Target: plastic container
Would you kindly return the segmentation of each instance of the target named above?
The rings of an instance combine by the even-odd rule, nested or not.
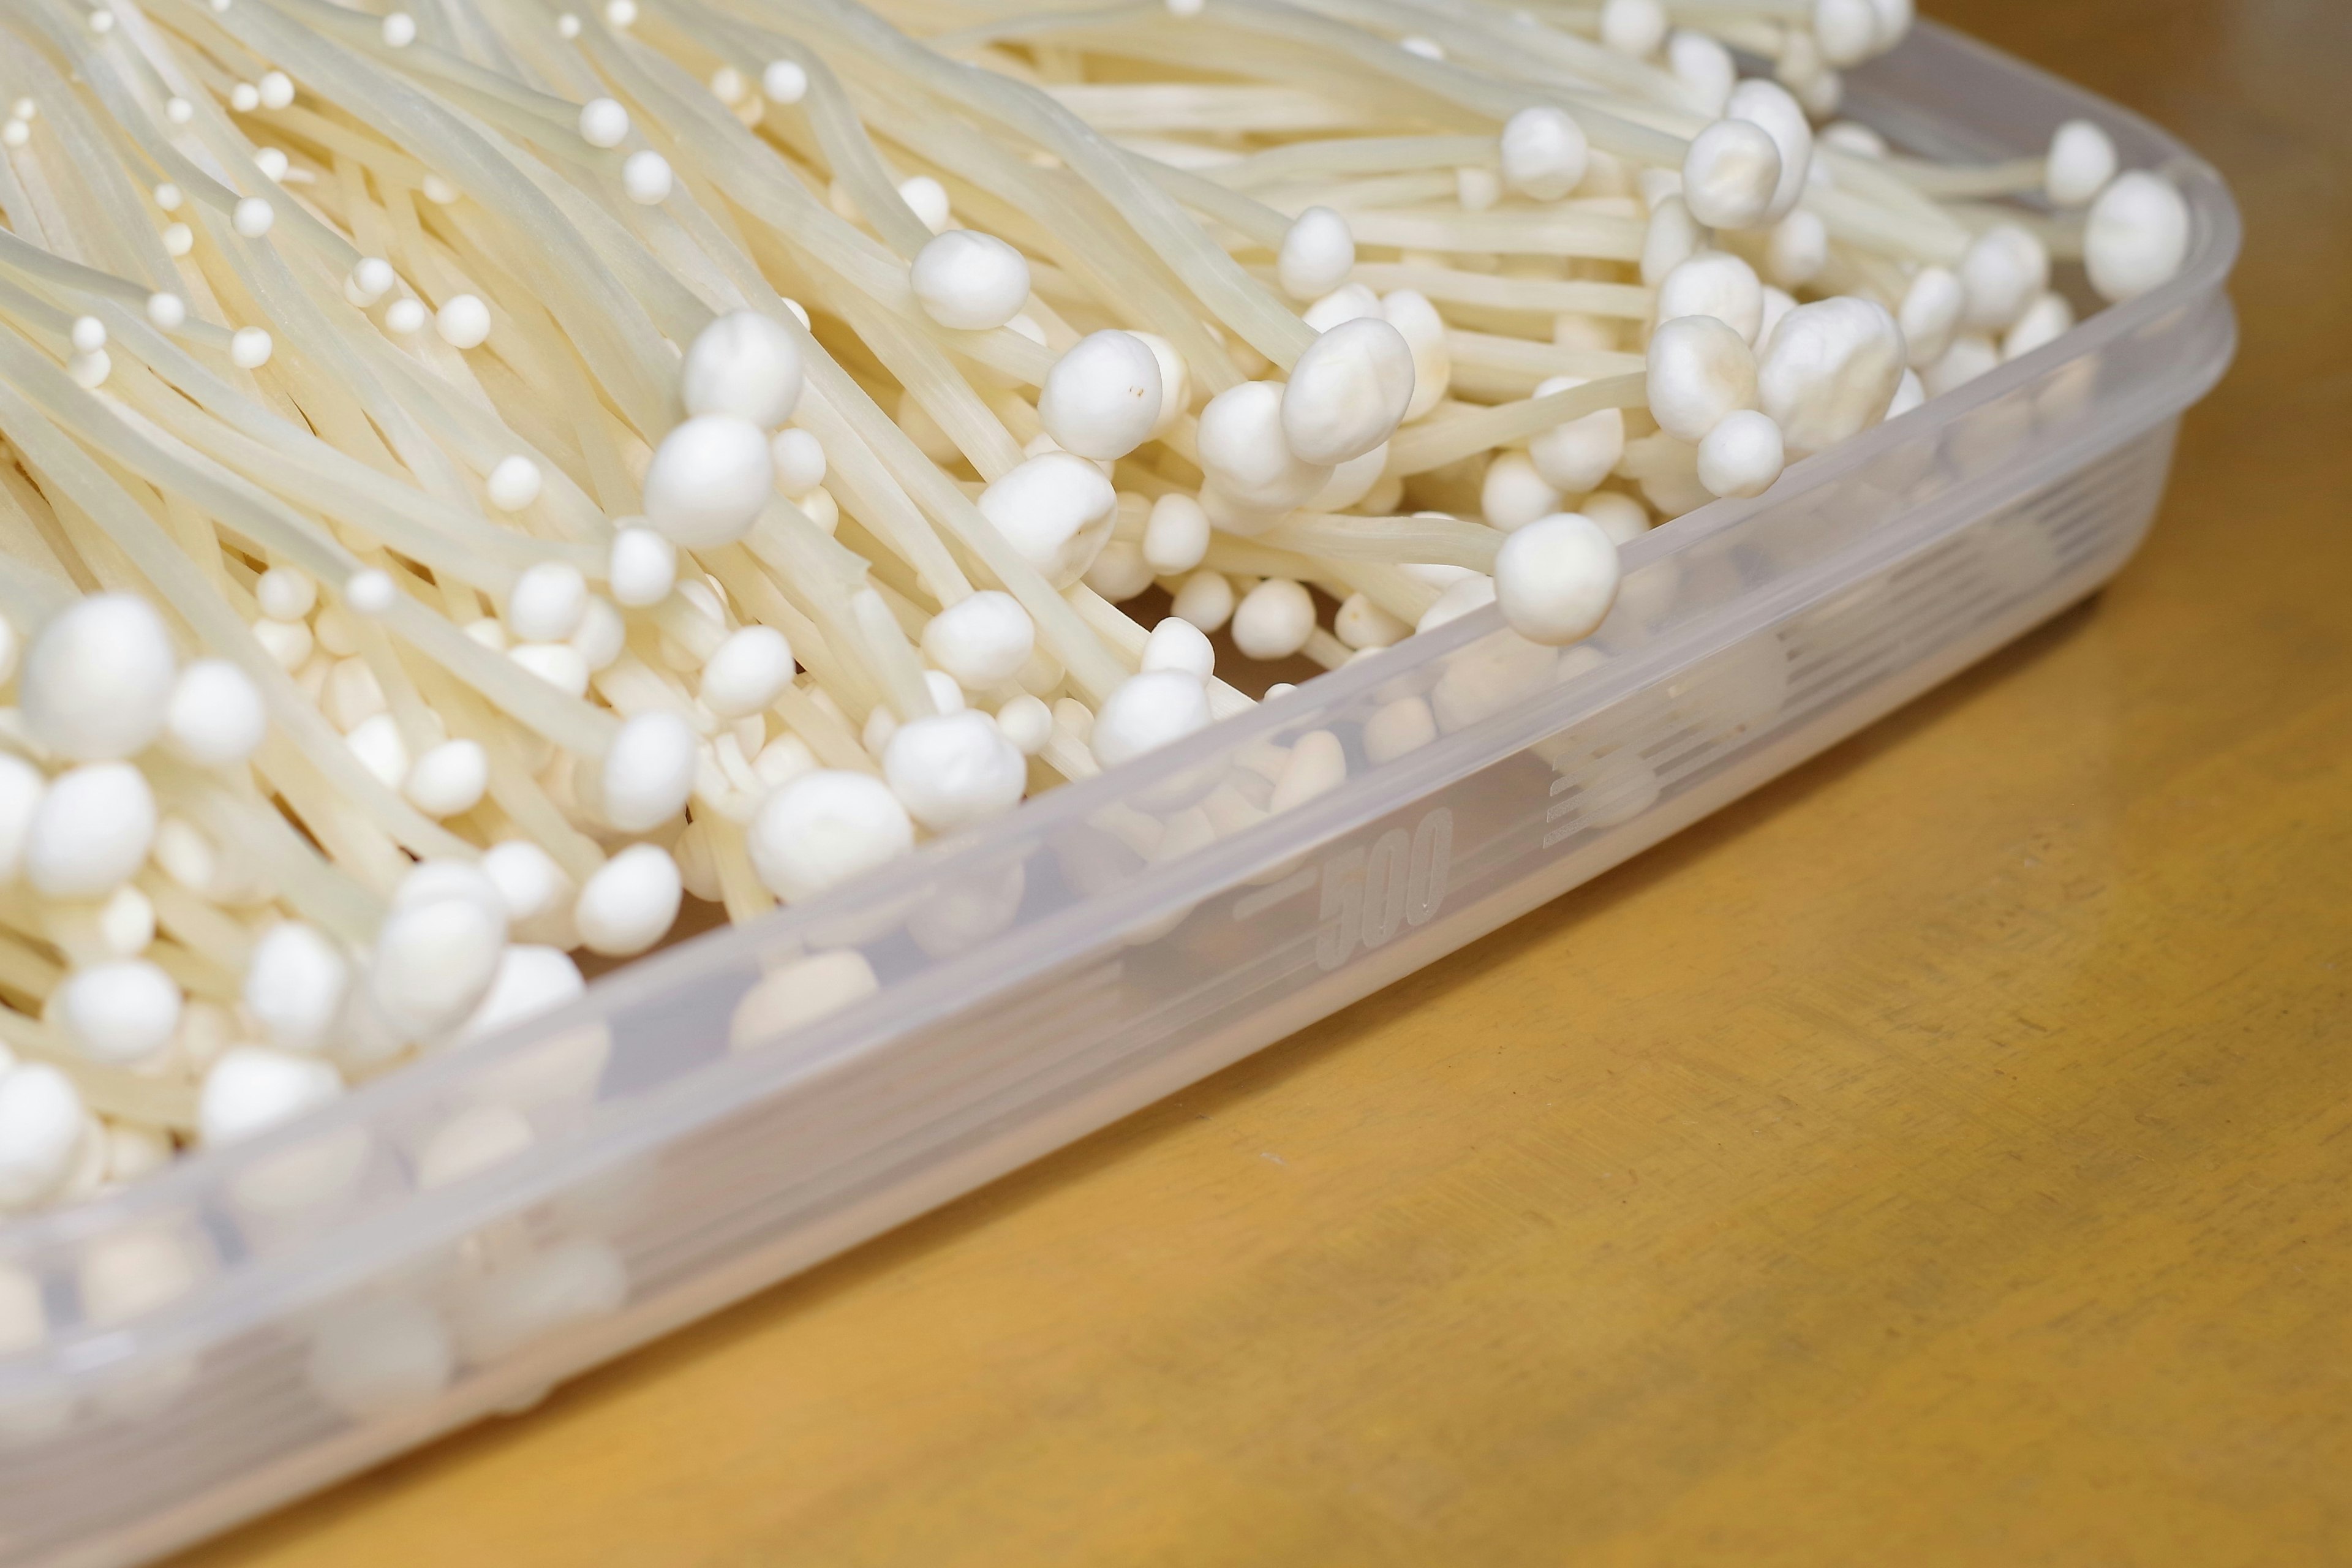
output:
[[[2062,119],[2088,115],[2113,131],[2129,165],[2165,167],[2189,196],[2197,237],[2179,279],[1928,407],[1794,470],[1762,501],[1711,505],[1633,543],[1622,605],[1592,644],[1559,654],[1518,642],[1490,610],[1334,674],[1117,773],[1067,788],[816,903],[690,942],[598,984],[581,1005],[521,1033],[404,1070],[315,1117],[90,1204],[10,1225],[0,1245],[0,1563],[116,1563],[163,1552],[488,1413],[524,1406],[558,1381],[771,1283],[1212,1072],[1596,875],[1834,742],[2098,587],[2132,554],[2162,493],[2179,415],[2221,374],[2235,341],[2224,285],[2240,227],[2221,180],[2153,127],[1949,33],[1927,26],[1853,83],[1852,110],[1915,151],[1986,160],[2039,150]],[[1345,784],[1252,826],[1276,749],[1321,730],[1347,754]],[[847,994],[846,1005],[793,1029],[793,1014]]]

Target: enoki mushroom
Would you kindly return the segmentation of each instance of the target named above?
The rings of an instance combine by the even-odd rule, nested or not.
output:
[[[618,0],[577,15],[529,0],[449,0],[409,13],[308,0],[24,0],[0,21],[0,1210],[57,1203],[283,1121],[373,1075],[576,996],[576,952],[626,957],[664,941],[689,894],[740,921],[803,899],[1245,708],[1212,633],[1244,660],[1353,661],[1489,602],[1524,638],[1575,643],[1610,612],[1625,538],[1716,498],[1762,495],[1790,460],[1822,451],[2070,329],[2053,263],[2081,259],[2098,297],[2131,299],[2179,270],[2190,236],[2183,198],[2086,123],[2065,126],[2045,157],[1958,170],[1901,155],[1837,114],[1841,71],[1900,41],[1909,0],[1633,0],[1528,9],[1475,0],[1187,0],[1067,9],[979,0]],[[1149,628],[1118,611],[1158,587],[1173,607]]]

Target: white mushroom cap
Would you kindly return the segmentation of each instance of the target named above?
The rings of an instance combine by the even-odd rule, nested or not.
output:
[[[2001,351],[2004,360],[2019,358],[2055,341],[2074,326],[2077,320],[2071,303],[2061,294],[2048,291],[2034,303],[2002,339]]]
[[[1210,542],[1211,525],[1204,510],[1195,498],[1172,489],[1153,502],[1142,542],[1144,557],[1157,574],[1175,576],[1197,567]]]
[[[611,543],[607,572],[614,597],[621,605],[635,607],[650,606],[667,597],[677,579],[677,547],[667,535],[646,527],[623,527],[615,531]]]
[[[707,415],[689,418],[668,432],[656,450],[644,481],[644,502],[648,521],[675,542],[694,550],[730,543],[746,534],[768,501],[774,479],[767,437],[761,426],[732,415]]]
[[[776,700],[795,673],[794,656],[783,634],[765,625],[753,625],[729,634],[704,666],[698,693],[703,705],[721,720],[733,720],[759,712]]]
[[[245,1005],[268,1044],[283,1051],[313,1052],[326,1047],[349,993],[352,965],[341,949],[316,928],[300,921],[285,921],[271,928],[255,945],[242,986]]]
[[[436,898],[392,910],[378,930],[370,964],[369,996],[375,1011],[404,1039],[426,1039],[438,1037],[460,1023],[480,1000],[494,976],[506,934],[504,909],[494,894],[490,910],[476,898],[461,896]]]
[[[624,162],[622,172],[624,191],[631,201],[642,205],[657,205],[670,195],[674,182],[673,171],[666,159],[653,149],[640,149],[629,154]]]
[[[1116,687],[1101,705],[1088,739],[1095,759],[1106,768],[1113,767],[1208,727],[1211,716],[1203,683],[1186,671],[1165,669],[1139,673]]]
[[[1360,318],[1381,314],[1380,296],[1363,283],[1347,282],[1313,302],[1302,314],[1303,321],[1318,333],[1326,332],[1343,322]]]
[[[1670,20],[1660,0],[1607,0],[1601,10],[1600,24],[1601,40],[1607,47],[1640,59],[1652,56],[1663,46],[1670,26]]]
[[[446,300],[434,316],[436,333],[446,342],[462,350],[478,347],[487,340],[492,326],[492,319],[486,303],[477,296],[461,292]]]
[[[1340,511],[1357,505],[1378,488],[1385,473],[1390,445],[1385,441],[1361,455],[1337,465],[1325,483],[1305,504],[1312,510]]]
[[[2078,208],[2090,205],[2116,175],[2120,159],[2112,138],[2096,124],[2082,119],[2063,122],[2054,132],[2046,162],[2045,191],[2054,206]]]
[[[676,816],[686,805],[696,774],[699,742],[691,727],[675,713],[656,710],[638,714],[625,722],[602,763],[599,792],[605,818],[624,832],[646,832]]]
[[[926,625],[921,638],[922,654],[966,690],[982,690],[1014,678],[1029,658],[1036,642],[1034,623],[1015,598],[998,590],[982,590],[945,609]]]
[[[1527,453],[1540,478],[1563,495],[1582,495],[1601,484],[1623,458],[1626,438],[1623,411],[1612,408],[1561,423],[1530,439]],[[1581,378],[1555,376],[1538,384],[1535,394],[1539,397],[1583,384]]]
[[[1117,496],[1108,480],[1093,462],[1066,451],[1048,451],[1031,458],[988,485],[977,499],[978,509],[1017,552],[1060,588],[1080,580],[1108,537],[1116,515]]]
[[[1205,681],[1214,674],[1214,650],[1207,635],[1181,616],[1172,614],[1161,618],[1149,636],[1139,659],[1140,670],[1180,669]]]
[[[1842,68],[1857,65],[1869,58],[1879,48],[1880,21],[1878,11],[1872,0],[1816,0],[1811,28],[1826,61]]]
[[[468,738],[449,739],[428,748],[414,761],[401,787],[404,797],[426,816],[438,820],[458,816],[478,805],[488,790],[489,768],[488,754],[480,743]]]
[[[1330,467],[1361,456],[1389,439],[1411,405],[1414,384],[1414,356],[1402,333],[1385,320],[1367,317],[1347,321],[1321,334],[1297,359],[1282,395],[1280,416],[1285,438],[1292,452],[1306,463]]]
[[[630,119],[625,107],[613,98],[599,96],[583,104],[577,119],[577,129],[583,141],[599,149],[615,148],[627,137],[630,128]]]
[[[26,652],[20,678],[19,704],[34,737],[51,751],[76,761],[110,761],[131,756],[154,742],[166,723],[177,666],[161,617],[151,605],[134,595],[109,593],[80,599],[51,617]]]
[[[919,174],[900,182],[897,188],[900,198],[921,223],[935,235],[946,229],[951,217],[950,203],[944,186],[931,176]]]
[[[1699,482],[1717,497],[1748,498],[1763,494],[1779,477],[1785,464],[1784,443],[1779,426],[1767,414],[1745,409],[1727,416],[1699,445],[1696,460]]]
[[[1764,79],[1750,79],[1740,82],[1731,94],[1724,113],[1730,119],[1755,123],[1770,136],[1780,155],[1780,176],[1763,218],[1776,224],[1795,210],[1804,190],[1812,163],[1812,131],[1804,110],[1784,87]]]
[[[574,1001],[584,994],[585,983],[576,963],[568,953],[550,946],[516,943],[504,949],[489,988],[457,1033],[460,1039],[480,1038]],[[653,879],[659,881],[659,868],[651,868]],[[656,896],[654,912],[658,912],[659,900]]]
[[[1054,728],[1052,711],[1042,700],[1025,692],[1006,701],[994,714],[994,721],[1008,742],[1025,757],[1036,755],[1051,742]]]
[[[1524,638],[1547,646],[1561,646],[1580,640],[1598,627],[1614,601],[1620,575],[1617,547],[1596,522],[1571,512],[1540,520],[1509,535],[1497,553],[1494,589],[1507,623]]]
[[[26,874],[37,890],[54,898],[99,899],[131,879],[145,860],[156,829],[157,815],[153,795],[143,773],[127,763],[99,763],[71,769],[55,777],[37,805],[27,836],[25,860]]]
[[[1906,339],[1911,365],[1916,368],[1935,363],[1948,352],[1959,330],[1967,307],[1967,291],[1957,275],[1942,267],[1924,267],[1912,280],[1899,310],[1898,322]]]
[[[1872,0],[1877,24],[1874,52],[1883,54],[1895,47],[1907,35],[1916,18],[1915,0]]]
[[[1436,603],[1422,615],[1414,628],[1416,634],[1429,632],[1496,602],[1497,596],[1496,580],[1484,574],[1475,574],[1454,583],[1444,590]]]
[[[1150,434],[1155,437],[1168,433],[1189,410],[1191,395],[1191,376],[1188,364],[1176,346],[1164,337],[1148,331],[1133,331],[1129,334],[1150,349],[1158,363],[1160,375],[1160,412]]]
[[[1446,322],[1433,303],[1416,289],[1397,289],[1381,298],[1381,316],[1402,335],[1412,356],[1413,390],[1403,415],[1405,423],[1419,419],[1434,407],[1449,389],[1452,369]]]
[[[910,283],[924,311],[942,326],[962,330],[985,330],[1004,326],[1026,303],[1032,288],[1027,259],[1013,247],[992,236],[968,229],[951,229],[935,236],[917,255],[911,266]]]
[[[762,94],[772,103],[787,106],[799,102],[805,96],[808,87],[808,78],[804,68],[791,60],[770,61],[763,68],[761,79]]]
[[[867,774],[837,770],[821,770],[806,774],[767,798],[748,832],[749,849],[757,876],[769,890],[787,901],[802,901],[911,851],[914,827],[907,809],[887,784]]]
[[[684,889],[674,857],[656,844],[638,843],[623,849],[591,876],[579,893],[572,913],[583,944],[592,952],[613,956],[630,956],[652,947],[675,923]]]
[[[333,1100],[344,1091],[341,1075],[332,1064],[313,1057],[293,1055],[257,1046],[239,1045],[225,1052],[207,1073],[199,1097],[198,1127],[204,1142],[216,1146],[253,1135]]]
[[[1690,28],[1679,28],[1671,33],[1666,43],[1666,66],[1685,87],[1691,108],[1703,114],[1720,115],[1725,110],[1737,80],[1737,66],[1725,46],[1711,36]]]
[[[1822,451],[1879,423],[1885,416],[1907,363],[1906,344],[1894,317],[1874,301],[1847,295],[1799,307],[1781,322],[1757,375],[1760,408],[1779,425],[1789,452],[1799,457]]]
[[[58,1018],[79,1049],[94,1060],[116,1066],[132,1066],[155,1057],[170,1046],[179,1021],[184,998],[178,985],[157,963],[135,958],[94,964],[76,971],[60,986],[57,998]]]
[[[1534,106],[1516,111],[1506,122],[1498,139],[1502,180],[1513,191],[1540,201],[1553,201],[1568,195],[1583,179],[1590,159],[1590,143],[1581,127],[1566,111],[1551,106]]]
[[[1243,596],[1234,612],[1229,631],[1236,647],[1247,657],[1265,661],[1287,658],[1300,651],[1317,626],[1316,613],[1312,597],[1301,584],[1283,578],[1268,578]]]
[[[578,570],[565,562],[541,562],[523,571],[509,598],[504,620],[518,639],[525,641],[560,641],[572,636],[584,615],[589,595],[585,581]]]
[[[1018,805],[1026,784],[1026,768],[1021,752],[1003,736],[992,717],[969,709],[910,720],[895,730],[882,755],[884,773],[891,790],[916,821],[931,832],[950,832],[993,818]]]
[[[79,1092],[65,1073],[45,1063],[28,1063],[0,1071],[0,1212],[27,1208],[51,1195],[67,1179],[80,1152],[89,1120]]]
[[[266,738],[268,715],[260,692],[241,668],[223,659],[202,659],[184,667],[173,686],[166,721],[166,733],[173,751],[202,767],[231,767],[248,759]]]
[[[1237,601],[1232,582],[1221,573],[1204,569],[1192,572],[1185,577],[1171,598],[1171,614],[1183,619],[1203,632],[1213,634],[1228,623]]]
[[[1648,356],[1648,394],[1652,411],[1663,429],[1683,441],[1700,442],[1729,412],[1756,406],[1758,369],[1754,352],[1736,329],[1710,316],[1689,316],[1664,322],[1654,333]],[[1792,312],[1775,334],[1776,346],[1796,317]]]
[[[1697,222],[1711,227],[1738,230],[1758,227],[1771,220],[1783,168],[1779,147],[1769,132],[1747,120],[1728,119],[1713,121],[1692,141],[1683,169],[1683,198]]]
[[[1751,344],[1758,343],[1763,310],[1763,284],[1745,259],[1725,252],[1703,249],[1671,270],[1659,286],[1655,315],[1660,322],[1687,316],[1711,316],[1726,323]]]
[[[1998,225],[1979,236],[1964,257],[1958,273],[1968,299],[1963,321],[1973,331],[2005,332],[2049,286],[2051,262],[2046,249],[2035,237],[2013,225]]]
[[[1328,478],[1330,465],[1314,462],[1297,454],[1286,437],[1283,415],[1286,390],[1278,383],[1245,382],[1218,394],[1204,406],[1199,420],[1198,451],[1215,494],[1242,506],[1277,512],[1297,505],[1314,493]]]
[[[480,865],[504,903],[510,927],[517,931],[530,930],[562,907],[571,895],[571,881],[551,856],[532,840],[519,838],[497,843],[485,852]]]
[[[727,416],[766,430],[780,426],[794,413],[803,389],[803,374],[797,347],[785,328],[769,317],[751,310],[738,310],[714,320],[697,335],[680,367],[680,398],[689,416]]]
[[[1355,264],[1355,248],[1351,232],[1344,217],[1328,206],[1307,206],[1291,224],[1277,252],[1277,275],[1283,289],[1294,299],[1310,300],[1322,297],[1343,281]]]
[[[1358,650],[1390,647],[1410,634],[1412,628],[1374,604],[1360,591],[1342,602],[1334,616],[1334,633],[1344,645]]]
[[[776,486],[786,497],[803,498],[824,483],[828,472],[828,460],[821,440],[809,431],[794,426],[780,430],[770,443]]]
[[[2135,171],[2116,178],[2092,205],[2085,229],[2086,263],[2094,288],[2110,302],[2123,302],[2150,291],[2177,276],[2185,262],[2191,237],[2190,216],[2185,199],[2170,182],[2156,174]]]
[[[1830,238],[1825,222],[1811,212],[1801,208],[1789,213],[1771,231],[1766,252],[1766,267],[1774,282],[1790,289],[1802,287],[1818,279],[1829,262],[1831,252]]]
[[[1507,451],[1496,455],[1488,464],[1481,481],[1480,498],[1481,516],[1489,526],[1508,532],[1559,510],[1565,492],[1549,480],[1528,453]]]
[[[1162,381],[1160,361],[1149,345],[1124,331],[1106,330],[1088,334],[1062,355],[1048,374],[1038,402],[1038,415],[1047,432],[1064,450],[1084,458],[1107,460],[1123,457],[1149,438],[1160,416]]]

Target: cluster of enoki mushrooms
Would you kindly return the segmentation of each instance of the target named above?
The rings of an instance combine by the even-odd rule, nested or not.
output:
[[[1903,39],[1910,0],[1190,0],[1055,8],[1021,0],[425,0],[384,12],[317,0],[20,0],[0,13],[0,1210],[64,1202],[296,1115],[367,1078],[577,996],[580,952],[625,958],[664,941],[689,896],[747,921],[1245,710],[1237,660],[1338,667],[1490,603],[1517,636],[1557,647],[1587,637],[1612,607],[1625,540],[1718,497],[1759,495],[1796,462],[2052,341],[2074,322],[2053,265],[2083,262],[2091,294],[2121,301],[2177,273],[2189,239],[2182,196],[2078,121],[2038,157],[1939,167],[1837,117],[1842,75]],[[1269,810],[1339,782],[1337,748],[1302,746],[1269,780]]]

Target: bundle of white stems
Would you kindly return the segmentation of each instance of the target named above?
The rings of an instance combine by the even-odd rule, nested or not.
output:
[[[1527,639],[1573,643],[1608,614],[1625,539],[1717,497],[1762,494],[1783,469],[2067,331],[2052,261],[2083,259],[2098,295],[2128,299],[2177,272],[2189,237],[2182,198],[2085,123],[2062,130],[2047,157],[1960,170],[1906,159],[1837,114],[1839,73],[1901,39],[1910,1],[1187,0],[1055,11],[1008,0],[631,0],[573,15],[532,0],[446,0],[380,14],[315,0],[24,0],[0,15],[0,1210],[61,1202],[292,1117],[403,1061],[476,1037],[579,994],[575,951],[625,957],[662,942],[688,894],[748,921],[1247,707],[1214,670],[1216,632],[1244,658],[1347,663],[1491,601]],[[1341,749],[1301,744],[1273,780],[1272,810],[1339,783]],[[1159,586],[1173,606],[1150,630],[1116,607]]]

